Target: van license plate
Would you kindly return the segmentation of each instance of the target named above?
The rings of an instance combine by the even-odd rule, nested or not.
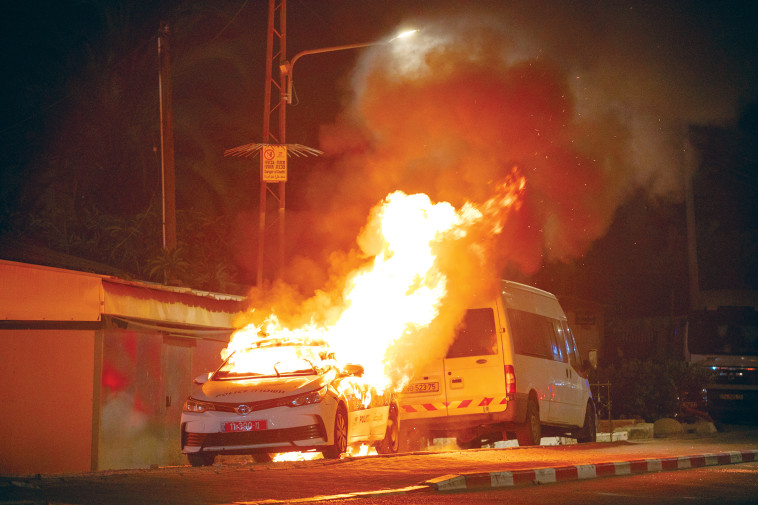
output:
[[[248,421],[243,421],[229,422],[225,424],[225,432],[241,432],[252,431],[267,430],[267,424],[266,420],[250,420]]]
[[[413,393],[434,393],[439,392],[439,382],[422,382],[420,383],[415,383],[411,384],[405,388],[404,392]]]
[[[719,398],[723,400],[742,400],[744,399],[743,394],[733,394],[721,393],[723,394],[719,394]]]

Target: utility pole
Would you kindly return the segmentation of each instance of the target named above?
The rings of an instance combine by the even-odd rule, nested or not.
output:
[[[266,64],[266,79],[264,92],[263,129],[263,143],[284,145],[286,141],[286,122],[285,75],[281,70],[286,60],[286,0],[269,0]],[[278,222],[278,258],[276,268],[277,273],[283,268],[285,248],[285,181],[270,183],[264,180],[262,169],[260,175],[259,222],[257,269],[257,286],[262,286],[263,278],[264,258],[266,250],[266,232],[269,226],[266,219],[267,207],[267,198],[269,191],[278,203],[278,212],[276,222]],[[276,68],[279,73],[277,81],[273,76],[274,60],[277,60]],[[278,192],[274,193],[270,186],[278,185]],[[278,91],[272,97],[272,86]],[[278,135],[274,135],[272,129],[278,129]]]
[[[689,309],[694,310],[700,307],[699,273],[698,268],[696,226],[694,195],[694,191],[692,181],[695,169],[693,147],[688,137],[685,137],[683,148],[683,167],[687,240],[689,284]],[[688,130],[688,135],[691,134]]]
[[[271,148],[277,146],[285,148],[285,161],[290,155],[299,157],[323,155],[322,151],[299,144],[286,144],[286,128],[287,82],[289,65],[286,59],[286,0],[269,0],[264,97],[262,142],[245,144],[225,151],[225,156],[246,157],[261,156],[258,237],[257,274],[256,286],[263,286],[264,268],[267,249],[267,232],[276,224],[278,235],[278,254],[268,256],[269,264],[274,263],[274,277],[278,275],[284,267],[285,249],[285,189],[286,177],[264,177],[264,165],[263,154]],[[278,212],[275,218],[269,221],[267,217],[267,199],[270,195],[278,204]],[[274,78],[274,69],[278,71],[278,76]],[[271,261],[271,256],[277,257],[275,262]]]
[[[166,251],[173,251],[176,246],[176,215],[174,143],[171,83],[170,64],[170,32],[167,23],[161,23],[158,39],[159,67],[159,93],[160,115],[162,193],[163,246]]]

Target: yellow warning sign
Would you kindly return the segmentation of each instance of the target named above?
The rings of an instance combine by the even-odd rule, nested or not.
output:
[[[287,147],[284,145],[267,145],[261,149],[261,168],[262,180],[265,182],[287,182]]]

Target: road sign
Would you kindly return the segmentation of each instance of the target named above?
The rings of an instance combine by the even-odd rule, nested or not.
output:
[[[284,145],[267,145],[261,149],[261,168],[262,180],[265,182],[287,182],[287,147]]]

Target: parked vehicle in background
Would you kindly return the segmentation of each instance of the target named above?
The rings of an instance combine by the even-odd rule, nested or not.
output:
[[[566,317],[556,297],[548,292],[510,281],[502,281],[502,295],[486,305],[468,310],[452,344],[445,355],[415,377],[400,396],[401,441],[413,450],[423,438],[456,438],[458,445],[464,448],[480,446],[485,443],[516,438],[520,445],[539,445],[542,435],[568,435],[582,442],[594,441],[596,437],[596,408],[587,378],[590,365],[581,361],[574,337],[568,326]]]
[[[690,363],[706,367],[712,370],[711,379],[706,387],[706,407],[710,416],[717,420],[733,422],[758,421],[758,302],[758,293],[744,293],[738,297],[735,292],[706,293],[701,295],[705,302],[702,310],[693,311],[688,318],[685,334],[685,358]]]
[[[361,380],[363,366],[351,365],[338,369],[324,344],[283,342],[272,339],[258,341],[255,346],[233,354],[213,373],[199,377],[195,381],[200,387],[185,402],[181,420],[181,447],[193,466],[211,465],[218,454],[252,454],[257,461],[267,461],[271,453],[319,451],[327,458],[337,458],[351,445],[366,443],[374,445],[379,453],[398,452],[398,408],[390,394],[378,394]]]

